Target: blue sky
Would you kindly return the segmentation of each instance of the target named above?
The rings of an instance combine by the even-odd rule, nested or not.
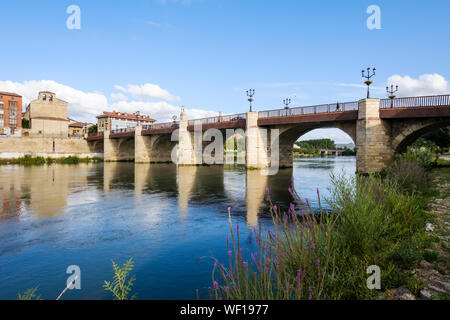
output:
[[[255,105],[257,110],[282,108],[282,99],[290,96],[296,106],[358,100],[365,97],[365,88],[361,86],[361,69],[374,66],[378,68],[372,96],[384,98],[386,85],[391,77],[400,85],[399,95],[441,94],[449,92],[447,80],[450,76],[449,51],[450,21],[447,17],[450,7],[450,1],[356,0],[352,1],[250,0],[224,0],[70,1],[15,1],[1,4],[0,25],[2,32],[0,56],[1,65],[0,90],[14,91],[24,95],[26,101],[36,97],[38,89],[50,89],[69,102],[69,116],[95,121],[95,114],[112,108],[130,112],[138,108],[159,120],[169,120],[181,105],[185,105],[191,117],[211,115],[218,111],[225,113],[240,113],[248,110],[245,89],[256,88]],[[74,4],[81,8],[81,30],[70,30],[66,27],[67,7]],[[381,30],[369,30],[365,24],[370,15],[366,11],[371,4],[381,8]]]

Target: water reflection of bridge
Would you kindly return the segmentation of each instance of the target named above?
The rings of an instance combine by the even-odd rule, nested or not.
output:
[[[261,213],[267,204],[265,200],[266,188],[270,188],[272,197],[278,201],[289,201],[287,191],[292,173],[292,169],[281,170],[276,176],[263,176],[259,170],[227,169],[222,166],[178,166],[171,164],[143,164],[106,162],[102,165],[94,164],[81,164],[76,166],[60,165],[33,167],[12,166],[4,169],[9,171],[0,176],[0,193],[2,204],[0,219],[9,219],[22,213],[25,205],[35,217],[49,217],[64,213],[68,206],[72,207],[91,201],[97,201],[103,192],[108,193],[134,190],[134,195],[137,201],[147,195],[160,194],[168,198],[176,198],[181,219],[185,219],[196,207],[221,204],[224,212],[215,212],[211,214],[226,214],[226,207],[231,206],[245,211],[247,224],[251,226],[256,226]],[[282,193],[279,186],[285,186]],[[245,204],[244,210],[241,204]]]
[[[287,191],[292,174],[292,169],[281,170],[276,176],[265,176],[258,170],[228,170],[221,166],[178,166],[171,164],[141,164],[104,162],[104,181],[103,188],[106,192],[116,189],[122,188],[134,189],[136,198],[141,197],[147,193],[164,193],[169,197],[176,197],[178,202],[178,209],[183,219],[187,217],[190,205],[207,205],[221,203],[225,204],[225,207],[240,203],[245,203],[246,209],[246,221],[249,226],[256,226],[260,212],[264,207],[265,202],[266,188],[270,188],[273,197],[281,201],[289,201]],[[134,183],[124,183],[123,176],[134,177]],[[283,193],[278,191],[280,184],[286,186]]]

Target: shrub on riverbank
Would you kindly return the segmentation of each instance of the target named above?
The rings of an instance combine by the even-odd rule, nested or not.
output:
[[[0,165],[26,165],[24,166],[40,165],[57,163],[60,164],[74,164],[94,162],[100,162],[104,160],[100,157],[84,158],[80,158],[76,156],[72,156],[61,158],[52,158],[48,157],[46,158],[39,156],[34,156],[27,155],[18,158],[4,159],[0,159]]]
[[[348,178],[341,176],[332,176],[331,198],[327,200],[332,209],[331,215],[323,212],[316,215],[307,202],[303,202],[293,190],[292,194],[297,202],[285,216],[272,205],[274,231],[254,233],[259,251],[246,256],[240,246],[239,231],[231,229],[232,247],[227,240],[229,256],[228,267],[216,262],[213,273],[213,284],[211,295],[216,298],[232,299],[368,299],[377,297],[382,292],[367,289],[367,268],[373,264],[381,268],[381,291],[403,285],[417,284],[410,271],[422,257],[422,252],[431,242],[424,230],[425,221],[430,216],[423,210],[425,203],[416,189],[405,189],[405,181],[399,180],[393,174],[381,179],[376,176]],[[408,178],[417,187],[423,177],[419,175]]]

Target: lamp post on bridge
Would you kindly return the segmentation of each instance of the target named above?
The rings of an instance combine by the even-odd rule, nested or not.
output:
[[[254,101],[253,97],[255,93],[255,90],[254,89],[250,89],[246,91],[248,98],[249,96],[248,100],[250,104],[250,112],[252,112],[252,102]]]
[[[288,98],[283,100],[283,104],[285,105],[284,109],[289,109],[289,105],[291,102],[291,100],[292,99]]]
[[[368,80],[364,81],[365,85],[366,84],[368,88],[367,89],[367,98],[370,98],[370,86],[373,82],[374,81],[370,80],[375,74],[376,72],[376,68],[373,68],[372,71],[374,73],[370,74],[371,71],[370,68],[367,68],[367,75],[365,75],[365,70],[362,70],[362,77]]]
[[[386,90],[389,95],[389,99],[391,99],[391,108],[393,108],[393,102],[396,96],[397,95],[393,95],[398,91],[399,86],[397,84],[395,87],[395,91],[394,89],[394,85],[391,85],[389,89],[389,86],[386,87]]]

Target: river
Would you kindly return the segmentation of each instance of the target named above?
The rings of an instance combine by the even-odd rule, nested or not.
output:
[[[293,168],[281,170],[274,176],[262,176],[259,171],[219,167],[179,167],[169,164],[102,163],[96,164],[33,166],[0,166],[0,195],[2,202],[0,217],[0,299],[16,299],[18,293],[37,286],[42,299],[54,300],[66,285],[68,265],[78,265],[81,271],[81,290],[68,290],[62,299],[110,299],[111,295],[102,288],[104,280],[112,280],[111,259],[122,265],[131,256],[135,262],[133,273],[137,278],[132,292],[137,294],[137,299],[196,299],[196,288],[202,298],[207,298],[208,287],[211,283],[212,255],[223,261],[227,260],[226,237],[229,233],[227,207],[231,206],[233,223],[240,225],[243,247],[253,248],[253,229],[260,224],[266,227],[271,226],[271,219],[265,199],[265,189],[269,188],[272,200],[281,208],[287,209],[291,200],[288,189],[292,175],[298,193],[317,209],[316,188],[320,189],[323,198],[327,197],[331,171],[355,175],[356,161],[354,157],[295,159]]]

